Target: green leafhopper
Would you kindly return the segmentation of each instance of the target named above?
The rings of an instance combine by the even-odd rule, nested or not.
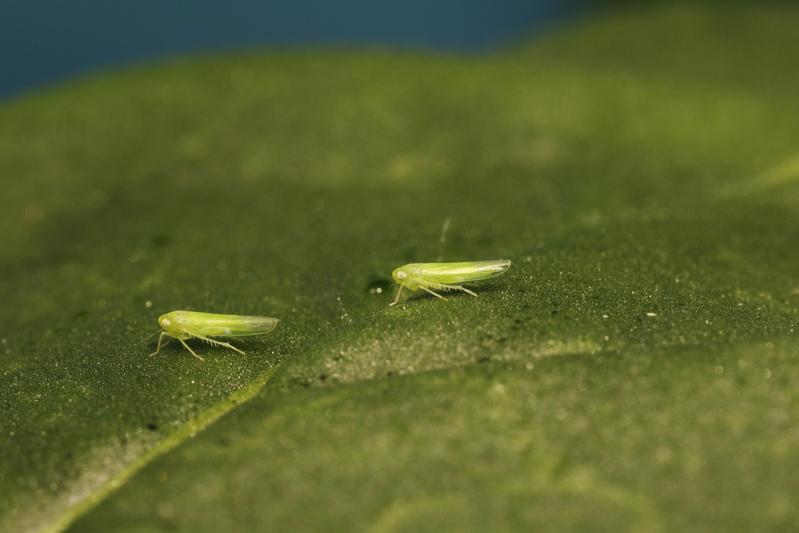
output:
[[[195,357],[204,361],[204,359],[197,354],[186,344],[185,339],[196,338],[202,340],[212,345],[226,347],[244,355],[246,353],[229,343],[216,340],[211,337],[239,337],[259,335],[272,331],[280,320],[274,318],[259,316],[228,315],[178,310],[161,315],[158,320],[161,329],[156,351],[149,356],[156,356],[160,351],[164,336],[175,338]]]
[[[398,304],[403,287],[413,291],[421,289],[443,300],[446,298],[432,290],[461,290],[473,296],[478,295],[459,284],[483,280],[498,276],[507,271],[511,264],[511,260],[493,260],[489,261],[436,263],[411,263],[395,269],[392,273],[393,279],[400,285],[396,298],[390,305]]]

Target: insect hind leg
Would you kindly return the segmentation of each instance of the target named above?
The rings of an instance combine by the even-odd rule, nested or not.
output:
[[[460,290],[475,297],[479,296],[474,292],[472,291],[471,290],[459,285],[449,285],[448,288],[456,290]]]
[[[457,290],[462,291],[475,297],[479,296],[474,292],[467,288],[460,285],[449,284],[441,283],[436,284],[431,284],[427,286],[444,291]]]
[[[447,299],[443,296],[428,288],[420,285],[420,288],[425,291],[429,293],[442,300],[446,301]]]
[[[217,346],[225,347],[235,351],[242,355],[246,355],[246,353],[231,344],[227,342],[218,341],[214,339],[204,336],[189,332],[192,336],[204,341],[212,345]]]
[[[236,347],[230,343],[228,342],[221,342],[217,341],[216,344],[219,346],[225,347],[235,351],[242,355],[246,355],[246,353],[242,350]]]

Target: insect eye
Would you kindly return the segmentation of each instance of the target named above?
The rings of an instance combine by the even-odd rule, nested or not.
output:
[[[397,277],[400,279],[405,279],[407,275],[406,274],[406,273],[401,271],[397,273]]]
[[[170,320],[165,318],[161,320],[161,324],[164,326],[169,326],[170,324]]]

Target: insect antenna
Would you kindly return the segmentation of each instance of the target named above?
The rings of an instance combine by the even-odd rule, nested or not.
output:
[[[444,249],[446,242],[447,233],[449,229],[451,221],[450,217],[446,217],[443,224],[441,231],[439,242],[438,258],[437,261],[439,262],[443,261],[444,253]]]
[[[145,341],[151,338],[157,334],[161,332],[161,330],[160,329],[146,336],[141,339],[143,341]]]

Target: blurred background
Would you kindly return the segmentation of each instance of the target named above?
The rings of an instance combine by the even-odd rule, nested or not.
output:
[[[79,0],[72,2],[56,2],[52,0],[3,0],[0,18],[0,99],[5,99],[31,89],[101,69],[189,53],[215,52],[262,46],[304,47],[315,46],[372,46],[431,49],[465,53],[486,51],[535,35],[551,26],[571,20],[585,10],[592,0],[411,0],[384,2],[365,0],[279,0],[183,1],[141,0],[133,1]]]

